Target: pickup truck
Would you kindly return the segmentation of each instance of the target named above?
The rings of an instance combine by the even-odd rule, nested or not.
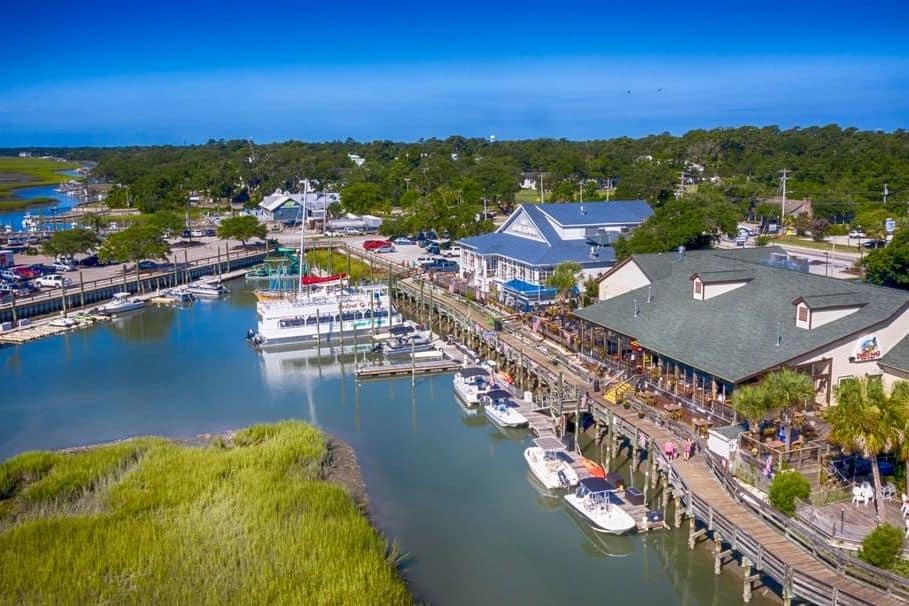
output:
[[[423,264],[422,267],[424,271],[450,273],[457,272],[459,269],[459,265],[457,262],[445,259],[436,259],[431,262]]]
[[[454,257],[461,257],[462,248],[459,246],[453,246],[442,250],[441,253],[443,256],[451,258]]]

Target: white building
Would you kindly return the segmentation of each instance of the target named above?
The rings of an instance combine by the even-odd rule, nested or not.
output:
[[[328,208],[333,204],[340,202],[340,194],[333,192],[323,192],[291,193],[277,189],[273,194],[266,196],[259,205],[264,218],[268,221],[275,221],[290,224],[296,224],[305,220],[310,227],[323,224],[326,218]]]

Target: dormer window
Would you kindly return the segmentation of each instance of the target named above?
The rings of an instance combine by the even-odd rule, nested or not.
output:
[[[868,304],[868,300],[861,295],[853,293],[835,293],[823,295],[812,295],[799,297],[793,303],[796,307],[796,327],[811,330],[840,319],[850,315]]]
[[[748,284],[754,278],[749,273],[737,270],[733,271],[706,272],[692,275],[691,279],[693,283],[693,295],[696,300],[707,300],[726,293]]]

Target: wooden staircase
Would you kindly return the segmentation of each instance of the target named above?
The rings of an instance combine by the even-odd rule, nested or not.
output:
[[[617,404],[621,402],[626,394],[633,390],[632,380],[629,379],[615,384],[609,387],[608,388],[604,395],[604,399],[611,404]]]

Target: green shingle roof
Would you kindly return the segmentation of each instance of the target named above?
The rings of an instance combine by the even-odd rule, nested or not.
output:
[[[674,253],[634,255],[632,259],[651,280],[652,301],[648,302],[647,286],[576,311],[577,316],[634,338],[644,347],[731,382],[738,382],[834,342],[851,337],[889,319],[909,303],[908,292],[788,270],[761,264],[775,254],[785,253],[776,247],[754,249],[690,251],[680,258]],[[845,299],[844,294],[851,301],[867,301],[865,305],[852,314],[810,330],[795,327],[795,299],[812,297]],[[731,271],[743,272],[753,277],[747,284],[707,300],[695,300],[692,294],[691,275]],[[634,318],[635,298],[639,315]],[[777,345],[778,324],[781,343]]]
[[[909,372],[909,336],[904,338],[893,347],[879,360],[879,365],[886,366]]]
[[[746,270],[728,270],[726,271],[718,271],[702,272],[695,274],[704,284],[732,282],[739,282],[751,280],[754,276],[753,272]]]
[[[820,309],[836,307],[846,307],[861,306],[866,304],[870,301],[867,293],[851,292],[836,293],[823,295],[809,295],[800,297],[810,309]]]

